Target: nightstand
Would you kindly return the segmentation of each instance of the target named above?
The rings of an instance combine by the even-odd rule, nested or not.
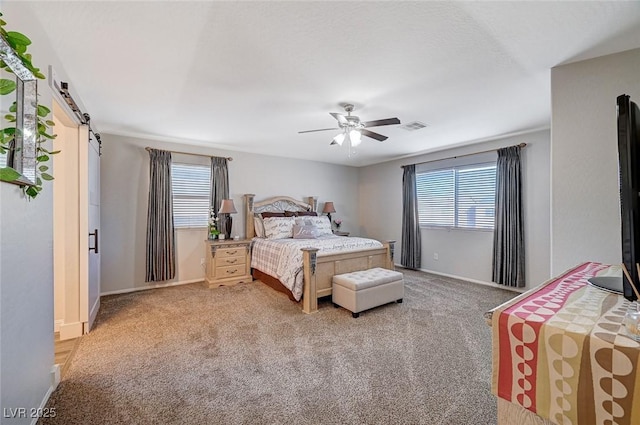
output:
[[[251,240],[205,240],[206,270],[206,281],[211,289],[224,285],[235,285],[239,283],[246,283],[252,281],[250,266],[250,250]]]
[[[335,230],[337,231],[333,231],[333,234],[340,236],[344,236],[348,237],[350,234],[350,232],[339,231]]]

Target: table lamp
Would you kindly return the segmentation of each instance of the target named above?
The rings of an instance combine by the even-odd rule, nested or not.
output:
[[[231,235],[232,223],[232,218],[230,214],[237,213],[234,203],[232,199],[222,199],[221,207],[218,213],[221,214],[226,214],[225,237],[226,239],[230,239]]]
[[[336,211],[334,207],[334,203],[332,202],[325,202],[323,210],[323,213],[326,213],[329,219],[330,223],[332,222],[331,219],[331,213],[335,213]]]

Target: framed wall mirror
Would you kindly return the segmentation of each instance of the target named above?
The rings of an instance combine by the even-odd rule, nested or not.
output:
[[[7,152],[0,161],[0,167],[11,167],[20,174],[18,178],[9,182],[21,185],[34,185],[36,178],[36,143],[38,132],[37,109],[37,78],[29,69],[25,67],[20,58],[4,38],[0,36],[0,58],[14,74],[16,81],[15,104],[10,100],[4,101],[11,98],[10,94],[0,97],[2,104],[2,117],[9,112],[15,112],[16,119],[15,123],[8,123],[3,117],[2,126],[4,139],[9,141]],[[3,78],[9,79],[11,74],[3,70]],[[11,127],[15,124],[15,129],[11,138]]]

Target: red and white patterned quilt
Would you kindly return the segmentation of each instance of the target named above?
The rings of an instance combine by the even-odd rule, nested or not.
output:
[[[640,372],[638,374],[640,345],[625,335],[622,322],[630,303],[620,295],[603,291],[588,284],[586,279],[606,272],[608,266],[597,263],[585,263],[546,283],[527,296],[505,304],[494,311],[492,317],[493,351],[493,373],[492,392],[501,398],[521,406],[559,425],[582,425],[599,424],[640,425]]]

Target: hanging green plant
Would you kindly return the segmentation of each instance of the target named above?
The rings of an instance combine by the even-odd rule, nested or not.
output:
[[[53,180],[53,176],[49,173],[50,168],[48,164],[52,155],[59,153],[61,151],[50,151],[45,148],[45,143],[56,138],[56,134],[50,134],[55,123],[47,118],[51,113],[50,109],[42,105],[37,105],[37,119],[35,143],[36,154],[35,163],[35,178],[32,184],[24,185],[23,189],[26,196],[30,199],[35,198],[42,190],[43,181]],[[18,32],[5,30],[6,23],[3,19],[0,11],[0,35],[13,50],[24,66],[38,79],[47,78],[33,65],[31,54],[27,53],[28,46],[31,44],[31,40],[23,34]],[[9,123],[9,126],[0,129],[0,154],[16,154],[14,146],[16,134],[20,130],[16,128],[18,106],[15,100],[3,118],[4,122]],[[10,166],[0,167],[0,181],[15,182],[22,176],[19,172]],[[10,95],[16,91],[17,85],[15,80],[0,78],[0,96]],[[4,60],[0,59],[0,68],[14,75],[11,68]]]

